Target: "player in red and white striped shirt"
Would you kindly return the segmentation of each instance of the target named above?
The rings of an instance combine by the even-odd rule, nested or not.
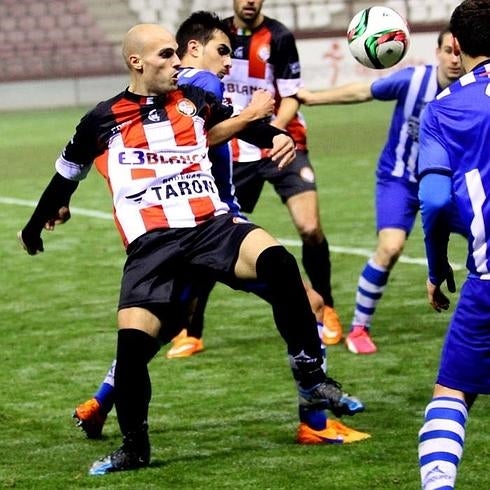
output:
[[[191,278],[210,277],[239,289],[247,279],[258,279],[268,288],[277,328],[286,343],[300,401],[303,406],[329,409],[338,415],[349,414],[350,409],[337,382],[325,376],[315,318],[311,311],[296,261],[274,238],[257,226],[230,213],[218,195],[207,155],[208,143],[218,143],[240,127],[240,120],[219,122],[228,116],[228,110],[213,96],[196,87],[177,88],[177,70],[180,64],[175,39],[167,30],[157,24],[140,24],[129,30],[123,42],[123,54],[131,75],[128,89],[109,100],[99,104],[82,118],[73,137],[56,163],[57,172],[45,190],[31,218],[19,234],[19,240],[31,256],[43,251],[42,229],[67,219],[70,198],[95,161],[96,167],[109,184],[113,200],[115,221],[127,250],[118,309],[118,334],[115,376],[115,402],[123,443],[121,447],[92,465],[89,473],[95,475],[134,469],[150,465],[150,451],[147,418],[151,392],[151,384],[147,366],[160,347],[177,333],[171,321],[181,311],[180,294]],[[281,167],[294,158],[294,145],[288,134],[262,122],[257,126],[249,126],[240,136],[261,147],[270,148],[270,156]]]

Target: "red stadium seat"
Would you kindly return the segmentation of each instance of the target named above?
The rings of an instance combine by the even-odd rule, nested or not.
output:
[[[78,0],[24,0],[0,0],[0,56],[5,66],[0,72],[0,81],[74,77],[119,73],[124,70],[120,56],[90,13],[83,2]]]

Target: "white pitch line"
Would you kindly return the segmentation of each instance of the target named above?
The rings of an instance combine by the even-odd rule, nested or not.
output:
[[[70,210],[71,214],[84,216],[97,218],[107,220],[113,220],[113,214],[99,211],[73,207],[70,206]],[[35,201],[24,200],[15,198],[3,197],[0,196],[0,204],[4,204],[22,206],[34,208],[38,203]]]
[[[368,258],[372,256],[373,251],[368,249],[330,245],[329,247],[332,252],[343,254],[361,256]],[[73,215],[77,215],[107,220],[112,220],[114,216],[110,213],[74,207],[70,207],[70,211]],[[14,198],[4,197],[0,196],[0,204],[23,206],[34,208],[38,202]],[[414,258],[403,255],[398,259],[400,263],[412,264],[416,265],[427,266],[426,258]],[[282,238],[277,238],[284,246],[301,247],[302,245],[301,240]],[[465,269],[464,264],[451,263],[453,270],[457,271]]]

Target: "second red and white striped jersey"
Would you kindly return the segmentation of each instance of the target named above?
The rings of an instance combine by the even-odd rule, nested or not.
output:
[[[206,123],[211,116],[221,119],[227,116],[225,107],[207,93],[197,88],[188,86],[163,96],[154,97],[140,96],[126,91],[107,101],[101,103],[83,117],[76,129],[76,133],[56,162],[56,170],[67,179],[79,180],[85,177],[93,162],[108,184],[112,194],[115,220],[125,246],[148,231],[158,228],[180,228],[193,227],[214,216],[228,212],[229,208],[220,198],[210,168],[206,130]]]
[[[294,36],[282,23],[265,16],[263,23],[253,30],[238,29],[234,26],[232,16],[226,20],[232,33],[232,66],[229,74],[223,78],[225,97],[237,113],[249,104],[254,91],[258,89],[265,89],[272,93],[276,100],[277,108],[283,97],[294,96],[302,85],[299,57]],[[232,143],[234,160],[239,162],[256,161],[264,157],[263,150],[241,140],[234,139]],[[295,141],[297,149],[306,150],[306,123],[299,112],[286,128]]]

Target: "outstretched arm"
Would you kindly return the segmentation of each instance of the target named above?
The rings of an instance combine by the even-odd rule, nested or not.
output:
[[[366,102],[372,100],[373,96],[371,90],[371,83],[363,82],[354,82],[329,89],[318,91],[311,91],[305,88],[301,88],[298,92],[296,96],[300,103],[307,105],[320,105],[343,104],[348,104]]]
[[[214,146],[225,142],[231,139],[239,132],[243,130],[250,124],[267,118],[273,114],[274,108],[274,100],[270,92],[261,89],[255,91],[250,102],[238,115],[220,122],[212,127],[208,132],[208,142],[209,146]]]
[[[29,255],[34,255],[44,251],[41,235],[43,228],[48,229],[53,229],[55,224],[62,223],[68,220],[70,216],[68,205],[72,195],[78,186],[78,181],[75,181],[67,179],[57,172],[53,177],[43,193],[31,217],[25,226],[18,234],[19,241]]]
[[[286,129],[288,125],[296,115],[299,109],[300,104],[296,96],[291,96],[287,97],[283,97],[280,102],[277,112],[271,124],[281,129]]]
[[[295,156],[295,144],[289,133],[273,125],[266,122],[266,117],[272,115],[274,108],[274,100],[269,92],[262,90],[256,90],[253,95],[250,103],[239,115],[220,122],[211,127],[208,131],[208,142],[209,146],[215,146],[236,137],[256,146],[265,149],[270,149],[269,154],[273,161],[277,162],[279,169],[291,163]]]

